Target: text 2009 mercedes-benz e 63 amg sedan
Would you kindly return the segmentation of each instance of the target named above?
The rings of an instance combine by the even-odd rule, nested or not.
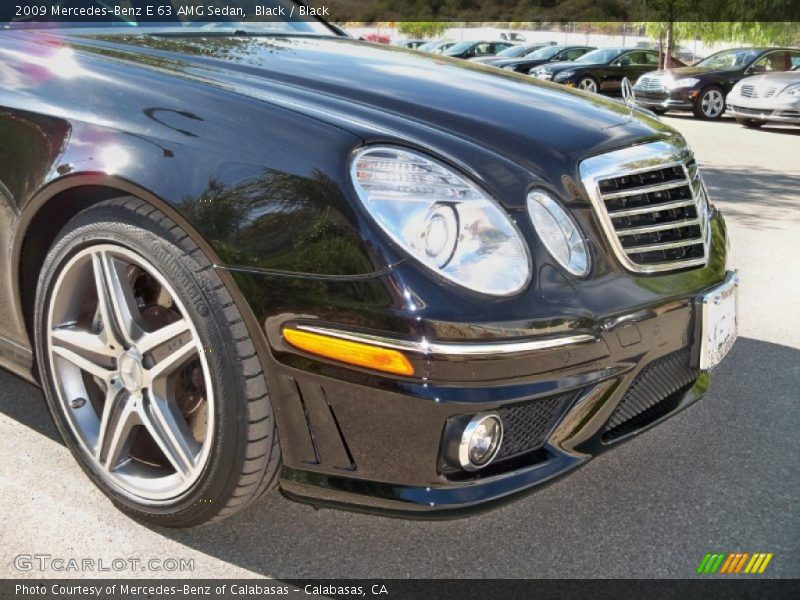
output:
[[[725,222],[709,201],[698,165],[682,137],[651,114],[604,98],[510,72],[344,38],[321,22],[281,23],[81,29],[6,29],[0,36],[0,365],[41,385],[60,433],[89,478],[125,512],[152,523],[187,527],[233,514],[276,485],[289,497],[319,504],[432,516],[483,505],[559,476],[698,400],[709,384],[708,372],[730,349],[736,334],[736,275],[728,270]]]

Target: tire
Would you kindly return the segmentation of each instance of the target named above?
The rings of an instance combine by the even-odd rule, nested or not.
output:
[[[154,525],[188,528],[236,514],[276,485],[281,462],[277,433],[265,377],[252,340],[237,305],[205,254],[179,226],[152,206],[134,197],[106,201],[87,209],[68,222],[49,251],[38,282],[34,328],[38,368],[49,408],[63,439],[88,476],[126,514]]]
[[[756,129],[762,127],[766,122],[762,121],[746,118],[736,117],[736,122],[748,128]]]
[[[592,93],[598,93],[599,89],[599,86],[597,82],[593,77],[588,76],[580,79],[576,87],[584,91]]]
[[[725,95],[723,90],[718,86],[711,85],[703,89],[695,101],[693,110],[695,117],[706,120],[717,120],[721,118],[725,111]]]

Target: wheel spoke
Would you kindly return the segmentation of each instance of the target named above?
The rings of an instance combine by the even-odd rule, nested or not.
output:
[[[99,336],[90,332],[78,329],[70,326],[71,327],[58,327],[53,329],[51,333],[52,344],[71,348],[79,353],[84,351],[95,355],[99,355],[107,357],[114,357],[115,353],[111,351],[108,344]]]
[[[184,477],[188,477],[195,467],[195,456],[199,450],[199,446],[192,436],[185,421],[179,410],[169,402],[150,393],[147,403],[142,408],[141,414],[143,423],[155,442],[178,473]]]
[[[107,394],[102,416],[95,453],[97,459],[108,471],[112,471],[126,452],[133,428],[141,422],[136,408],[127,394],[121,393],[119,388],[111,388]]]
[[[177,321],[153,332],[145,333],[137,343],[137,347],[140,352],[144,354],[181,335],[190,331],[188,323],[183,318]]]
[[[98,303],[105,326],[110,330],[110,335],[114,335],[128,347],[134,344],[142,335],[144,330],[141,323],[131,287],[125,283],[119,272],[116,259],[105,251],[92,256],[97,288]]]
[[[151,383],[161,377],[169,375],[185,362],[189,357],[197,352],[197,347],[193,339],[184,344],[179,348],[161,359],[149,372],[149,378]]]
[[[86,372],[107,382],[111,377],[113,372],[109,369],[101,365],[97,364],[91,360],[72,350],[63,346],[53,345],[52,352],[56,355],[64,359],[76,367]]]

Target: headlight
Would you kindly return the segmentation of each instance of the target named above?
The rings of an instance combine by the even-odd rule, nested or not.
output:
[[[417,152],[394,147],[374,146],[356,152],[351,164],[351,176],[358,196],[365,208],[387,235],[422,264],[436,273],[457,284],[478,292],[500,296],[510,295],[521,291],[529,281],[531,272],[528,250],[517,229],[505,212],[477,186],[452,169]]]
[[[779,95],[784,96],[795,97],[800,96],[800,84],[793,84],[784,89]]]
[[[570,273],[577,276],[585,276],[589,271],[590,261],[587,247],[577,226],[573,220],[554,198],[542,190],[536,190],[529,193],[527,199],[528,211],[538,236],[548,251],[559,264]]]
[[[699,81],[699,79],[689,77],[691,78],[682,78],[675,81],[669,81],[665,82],[666,86],[670,89],[684,88],[688,87],[692,87],[696,85]]]
[[[566,70],[555,75],[555,78],[559,79],[563,79],[571,77],[575,74],[575,70]]]
[[[513,66],[506,66],[502,67],[504,70],[515,71],[515,67]]]

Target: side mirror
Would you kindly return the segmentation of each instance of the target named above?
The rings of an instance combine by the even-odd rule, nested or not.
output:
[[[620,59],[618,64],[623,67],[630,66],[631,62],[630,58],[624,57]]]

